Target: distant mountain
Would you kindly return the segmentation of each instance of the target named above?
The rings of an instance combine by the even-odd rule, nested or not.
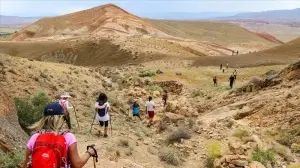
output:
[[[238,14],[238,12],[201,12],[197,13],[181,12],[172,12],[168,13],[140,13],[138,14],[139,16],[151,19],[171,20],[199,20],[215,18],[220,17],[225,17],[232,16]]]
[[[0,15],[0,27],[23,27],[28,25],[40,19],[40,17],[24,17],[12,16],[8,16]]]
[[[217,20],[252,20],[268,22],[277,23],[291,23],[300,22],[300,8],[296,8],[298,9],[288,10],[277,10],[260,12],[242,13],[232,16],[220,18],[217,18]]]

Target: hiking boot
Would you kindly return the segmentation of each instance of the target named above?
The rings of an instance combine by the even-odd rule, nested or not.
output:
[[[103,137],[106,138],[109,136],[106,134],[105,133]]]

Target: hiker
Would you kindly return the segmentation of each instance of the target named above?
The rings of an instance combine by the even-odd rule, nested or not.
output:
[[[237,56],[239,53],[238,49],[236,52]]]
[[[223,69],[222,71],[224,74],[225,70],[225,69]]]
[[[224,65],[220,64],[220,70],[222,70],[223,66]]]
[[[232,50],[232,57],[234,54],[234,50]]]
[[[226,64],[226,69],[230,68],[229,67],[229,64],[227,62]]]
[[[107,130],[108,132],[108,123],[110,119],[110,117],[108,113],[110,106],[107,100],[109,100],[108,99],[105,93],[100,93],[100,94],[95,104],[95,108],[97,112],[96,116],[96,120],[99,121],[100,127],[103,127],[104,125],[104,138],[108,137]]]
[[[237,70],[235,69],[233,73],[234,77],[235,81],[237,77]]]
[[[140,107],[138,103],[136,102],[138,101],[134,101],[134,102],[131,106],[133,117],[137,117],[141,120],[139,121],[142,121],[142,117],[141,119],[139,112],[139,107]]]
[[[146,105],[146,111],[148,115],[149,119],[148,126],[149,127],[153,124],[153,120],[155,113],[155,105],[153,101],[152,102],[152,98],[153,97],[149,96],[148,101],[147,100],[145,107]]]
[[[163,91],[162,98],[164,108],[165,107],[167,103],[168,95],[168,93],[166,89]]]
[[[71,122],[70,115],[68,110],[72,108],[73,108],[69,102],[68,99],[71,98],[70,94],[68,92],[64,92],[66,93],[62,94],[60,98],[62,98],[58,101],[59,103],[62,107],[63,107],[65,115],[64,117],[66,122],[67,122],[68,128],[71,129]]]
[[[30,125],[29,129],[37,132],[32,135],[27,144],[27,148],[22,168],[39,168],[52,167],[56,168],[60,167],[69,168],[81,168],[86,164],[90,157],[97,157],[97,151],[92,147],[88,147],[86,153],[80,157],[78,153],[77,146],[77,141],[74,135],[70,132],[63,130],[64,124],[64,110],[59,103],[49,103],[44,109],[43,118],[31,126]]]
[[[217,77],[215,77],[217,76],[213,77],[214,86],[217,86]]]
[[[233,88],[233,84],[235,80],[234,76],[232,74],[229,79],[230,88],[232,89]]]

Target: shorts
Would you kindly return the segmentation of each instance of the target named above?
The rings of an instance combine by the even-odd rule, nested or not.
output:
[[[140,117],[140,114],[138,113],[134,114],[133,113],[133,118],[135,116]]]
[[[154,113],[155,115],[154,111],[148,111],[148,115],[150,119],[154,118]]]
[[[104,127],[108,127],[108,121],[99,121],[101,127],[106,126]]]

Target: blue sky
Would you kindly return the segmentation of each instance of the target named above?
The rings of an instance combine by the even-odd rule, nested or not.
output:
[[[0,0],[0,15],[23,16],[55,16],[73,12],[109,3],[113,3],[132,13],[142,16],[152,16],[159,13],[187,12],[191,13],[210,12],[228,12],[232,13],[237,12],[248,12],[272,10],[300,8],[300,0],[113,0],[109,1],[103,0]]]

